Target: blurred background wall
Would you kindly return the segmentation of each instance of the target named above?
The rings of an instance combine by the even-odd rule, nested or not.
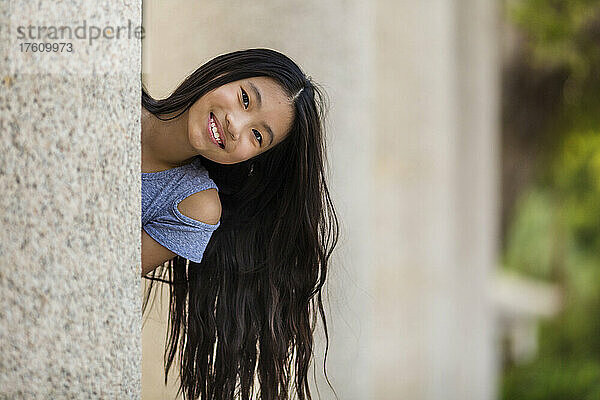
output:
[[[499,168],[498,149],[498,18],[496,2],[464,1],[403,2],[389,1],[263,1],[250,3],[238,1],[144,1],[143,18],[147,34],[143,46],[143,77],[153,97],[165,97],[194,69],[217,54],[249,47],[270,47],[286,53],[325,88],[329,96],[328,147],[333,195],[342,224],[342,239],[331,270],[328,283],[330,346],[327,362],[328,375],[340,399],[493,399],[496,389],[496,369],[494,316],[491,304],[491,275],[496,263]],[[167,306],[147,320],[143,334],[143,398],[163,399],[174,394],[173,387],[163,388],[161,371]],[[316,354],[317,382],[323,399],[335,398],[320,374],[324,346],[321,334]]]

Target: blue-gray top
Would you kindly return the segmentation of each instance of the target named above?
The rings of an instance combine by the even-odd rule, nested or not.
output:
[[[205,249],[212,234],[220,226],[220,221],[215,225],[208,224],[191,218],[181,213],[178,208],[179,201],[197,192],[211,188],[218,189],[216,185],[210,178],[207,171],[202,165],[199,158],[195,158],[191,163],[178,167],[154,173],[141,173],[142,185],[142,228],[146,233],[163,246],[180,256],[197,263],[201,261]]]

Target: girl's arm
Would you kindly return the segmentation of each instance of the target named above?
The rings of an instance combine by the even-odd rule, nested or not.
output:
[[[144,276],[165,262],[175,257],[177,255],[160,244],[150,236],[142,229],[141,236],[142,234],[141,240],[142,276]]]

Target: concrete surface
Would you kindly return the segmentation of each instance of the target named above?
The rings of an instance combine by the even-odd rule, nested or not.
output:
[[[1,50],[0,83],[0,224],[0,399],[137,399],[141,395],[140,239],[140,102],[141,44],[139,40],[99,40],[90,44],[84,40],[72,39],[73,52],[34,53],[21,51],[20,42],[54,43],[51,39],[30,40],[17,38],[17,27],[22,26],[79,25],[85,18],[88,25],[126,24],[129,18],[136,25],[141,25],[141,1],[116,2],[87,0],[55,1],[5,1],[0,2]]]

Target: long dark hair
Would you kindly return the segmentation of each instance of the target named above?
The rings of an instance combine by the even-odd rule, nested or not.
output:
[[[170,288],[170,311],[167,346],[165,350],[165,383],[174,359],[179,358],[180,391],[186,399],[221,400],[239,398],[249,400],[256,388],[262,400],[287,399],[295,392],[299,400],[312,399],[307,376],[313,353],[313,334],[319,315],[322,322],[326,340],[323,371],[328,384],[333,390],[325,368],[329,340],[322,298],[322,288],[325,283],[331,254],[338,241],[338,222],[326,182],[326,158],[323,120],[325,108],[323,93],[286,55],[267,49],[250,49],[218,56],[200,67],[185,79],[167,99],[155,100],[142,88],[142,105],[156,117],[177,114],[169,119],[178,117],[203,95],[226,83],[258,76],[272,77],[292,100],[295,114],[291,130],[279,144],[254,158],[234,165],[221,165],[198,155],[218,188],[222,206],[221,225],[212,235],[201,262],[197,264],[178,256],[149,274],[150,287],[145,296],[143,309],[146,309],[153,281],[166,282]],[[255,377],[259,384],[255,389]]]

